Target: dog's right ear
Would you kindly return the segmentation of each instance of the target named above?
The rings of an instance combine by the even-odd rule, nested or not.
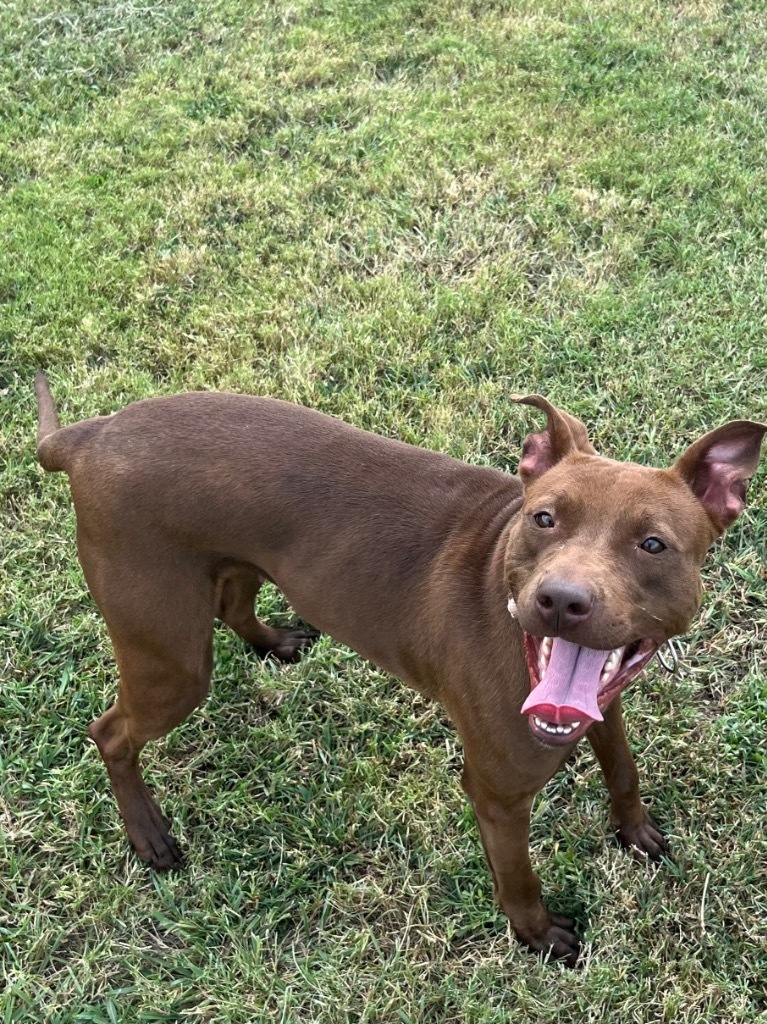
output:
[[[762,439],[767,433],[767,424],[749,421],[732,421],[710,432],[691,445],[673,465],[672,470],[682,478],[704,507],[719,534],[736,520],[745,507],[747,481],[755,472],[759,462]]]
[[[577,452],[596,455],[597,453],[589,441],[586,428],[581,421],[567,413],[557,409],[543,397],[539,395],[520,396],[515,394],[510,400],[517,403],[535,406],[547,415],[547,426],[543,431],[528,435],[523,444],[522,455],[519,465],[519,475],[525,484],[537,479],[567,455]]]

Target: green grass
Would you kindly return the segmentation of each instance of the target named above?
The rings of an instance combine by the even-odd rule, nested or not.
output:
[[[225,629],[217,633],[214,691],[202,711],[147,753],[147,774],[190,854],[185,873],[154,877],[129,853],[101,763],[84,729],[113,699],[116,678],[107,638],[76,563],[73,513],[64,478],[44,476],[34,459],[33,370],[46,367],[66,422],[115,409],[137,398],[184,389],[227,389],[299,400],[361,426],[477,462],[513,468],[531,415],[507,402],[511,392],[540,391],[586,420],[604,454],[664,465],[700,432],[730,418],[767,418],[765,231],[767,207],[767,18],[761,5],[700,0],[665,5],[645,0],[435,0],[155,3],[13,0],[0,7],[0,489],[1,493],[0,1022],[165,1022],[416,1023],[767,1020],[764,734],[767,717],[764,469],[752,486],[752,507],[708,561],[706,600],[676,677],[653,668],[627,699],[627,722],[647,794],[673,842],[675,862],[656,870],[635,864],[610,842],[603,785],[587,748],[549,785],[536,804],[531,845],[551,907],[577,914],[587,941],[581,971],[543,965],[518,948],[494,904],[475,825],[459,787],[460,747],[444,715],[325,636],[296,667],[257,662]],[[289,613],[275,592],[263,606],[279,622]]]

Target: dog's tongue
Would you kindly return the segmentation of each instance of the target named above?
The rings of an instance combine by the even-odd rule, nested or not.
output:
[[[610,652],[595,650],[577,645],[554,637],[549,663],[542,679],[533,689],[522,706],[522,713],[533,714],[547,721],[561,724],[588,719],[595,721],[603,720],[597,701],[601,673]]]

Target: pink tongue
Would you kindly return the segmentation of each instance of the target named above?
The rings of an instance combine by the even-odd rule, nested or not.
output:
[[[601,672],[610,652],[594,650],[571,643],[559,638],[554,638],[549,663],[542,679],[532,690],[521,708],[522,713],[533,714],[547,721],[561,724],[588,719],[601,722],[603,718],[598,706],[597,699]]]

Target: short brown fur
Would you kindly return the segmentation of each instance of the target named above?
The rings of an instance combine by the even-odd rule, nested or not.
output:
[[[534,395],[523,400],[547,413],[548,428],[528,439],[519,478],[363,432],[315,411],[266,398],[200,393],[140,401],[115,414],[60,428],[46,380],[38,374],[39,458],[44,468],[68,472],[77,515],[77,548],[88,584],[108,626],[121,676],[117,703],[88,729],[103,756],[129,837],[141,858],[160,870],[176,865],[181,854],[141,776],[138,756],[145,743],[166,734],[203,700],[209,688],[214,617],[219,617],[256,649],[290,660],[309,639],[301,630],[277,630],[257,620],[252,605],[263,580],[275,581],[301,617],[445,706],[464,741],[464,785],[477,816],[498,902],[522,942],[574,964],[579,949],[572,921],[546,911],[527,851],[532,800],[571,753],[572,745],[548,746],[536,739],[519,709],[530,688],[520,625],[539,636],[551,632],[536,619],[535,588],[552,574],[587,586],[595,604],[587,622],[568,628],[568,640],[603,649],[650,634],[660,642],[687,628],[699,602],[701,561],[723,526],[721,510],[736,507],[767,427],[739,420],[700,440],[692,457],[665,471],[618,463],[596,456],[581,423]],[[610,791],[612,822],[622,842],[656,859],[666,843],[641,802],[617,697],[588,733]],[[636,555],[637,540],[657,523],[674,536],[674,556],[663,566]],[[541,505],[556,504],[558,535],[536,529],[529,516]],[[725,501],[717,490],[723,459],[732,482]],[[519,623],[511,619],[505,606],[511,592],[518,601]]]

